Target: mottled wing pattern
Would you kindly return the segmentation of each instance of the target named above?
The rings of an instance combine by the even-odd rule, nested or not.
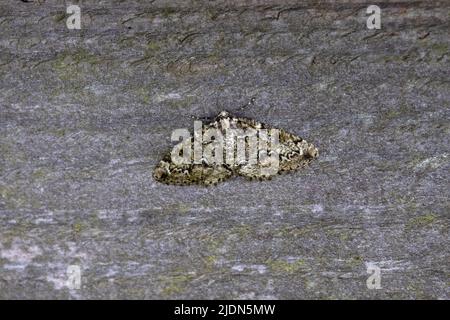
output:
[[[280,173],[289,171],[294,170],[298,168],[304,167],[310,163],[314,158],[318,157],[318,150],[313,144],[309,143],[305,140],[282,129],[280,129],[280,145],[281,149],[279,152],[280,160],[280,164],[279,169]]]
[[[153,177],[158,181],[168,184],[181,185],[198,184],[207,185],[216,184],[229,178],[232,176],[232,171],[223,165],[216,165],[212,166],[205,164],[193,164],[177,165],[172,162],[169,153],[158,164],[154,171]]]
[[[196,184],[207,185],[216,184],[229,178],[234,175],[243,176],[250,179],[257,179],[261,180],[270,179],[272,175],[262,174],[260,164],[237,164],[230,165],[225,163],[220,165],[206,163],[198,164],[186,164],[178,165],[173,163],[169,152],[159,163],[155,168],[153,176],[157,181],[168,184],[183,185]],[[307,142],[303,139],[282,129],[279,129],[279,143],[277,151],[279,155],[279,166],[278,173],[288,172],[306,166],[312,160],[318,156],[318,150],[314,145]],[[247,130],[248,128],[259,129],[271,129],[271,127],[251,119],[231,117],[225,110],[218,115],[214,121],[204,126],[204,131],[210,128],[215,128],[220,130],[224,136],[227,128]]]

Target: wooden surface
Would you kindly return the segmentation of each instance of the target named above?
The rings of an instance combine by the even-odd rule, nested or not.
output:
[[[449,298],[449,87],[450,5],[449,1],[382,2],[382,30],[367,30],[367,3],[358,1],[316,6],[313,1],[262,1],[258,2],[186,1],[82,1],[82,30],[67,30],[65,23],[65,6],[59,1],[24,2],[8,0],[0,2],[0,298],[147,298],[272,298],[276,299]],[[176,128],[193,128],[193,117],[210,117],[225,109],[285,129],[301,136],[318,147],[321,155],[308,169],[260,183],[233,178],[213,188],[160,185],[152,179],[152,169],[171,145],[170,134]],[[381,289],[371,290],[366,286],[367,268],[373,264],[381,269]],[[67,288],[67,266],[76,264],[81,270],[81,289]],[[236,111],[255,97],[255,105]]]

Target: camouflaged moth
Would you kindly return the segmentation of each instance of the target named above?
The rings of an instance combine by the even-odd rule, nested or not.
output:
[[[173,141],[183,137],[183,141],[173,147],[172,151],[166,154],[156,167],[153,174],[154,179],[162,183],[180,185],[188,185],[192,184],[209,185],[223,181],[235,175],[253,179],[266,180],[277,174],[292,171],[305,166],[318,156],[318,149],[312,144],[297,136],[282,129],[275,128],[251,119],[233,117],[227,111],[222,111],[212,122],[204,125],[199,122],[194,122],[194,133],[193,138],[187,129],[183,129],[177,134],[172,134]]]

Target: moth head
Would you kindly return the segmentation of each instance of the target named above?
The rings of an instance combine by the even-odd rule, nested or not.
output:
[[[221,111],[218,116],[218,118],[226,118],[230,117],[230,116],[229,112],[228,112],[224,110],[225,111]]]

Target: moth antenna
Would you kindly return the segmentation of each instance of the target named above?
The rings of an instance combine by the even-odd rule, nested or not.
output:
[[[214,117],[208,116],[201,117],[193,115],[189,115],[187,116],[195,121],[210,121],[214,119]]]
[[[201,117],[193,115],[189,115],[187,116],[195,121],[212,121],[214,120],[216,116],[205,116]],[[216,96],[216,106],[218,106],[219,100],[218,96],[217,98]]]
[[[247,104],[244,105],[238,108],[235,112],[239,112],[246,108],[255,104],[256,98],[254,97],[252,97]],[[211,116],[203,117],[199,117],[190,115],[190,118],[196,120],[204,121],[211,120],[215,119],[217,117]],[[217,97],[216,100],[216,106],[219,106],[219,102]],[[219,109],[222,110],[223,110],[223,108]],[[234,114],[234,111],[233,112]]]
[[[255,104],[256,98],[254,97],[252,97],[247,104],[246,104],[242,106],[238,109],[237,110],[237,111],[241,111],[246,108],[250,106],[253,106]]]

